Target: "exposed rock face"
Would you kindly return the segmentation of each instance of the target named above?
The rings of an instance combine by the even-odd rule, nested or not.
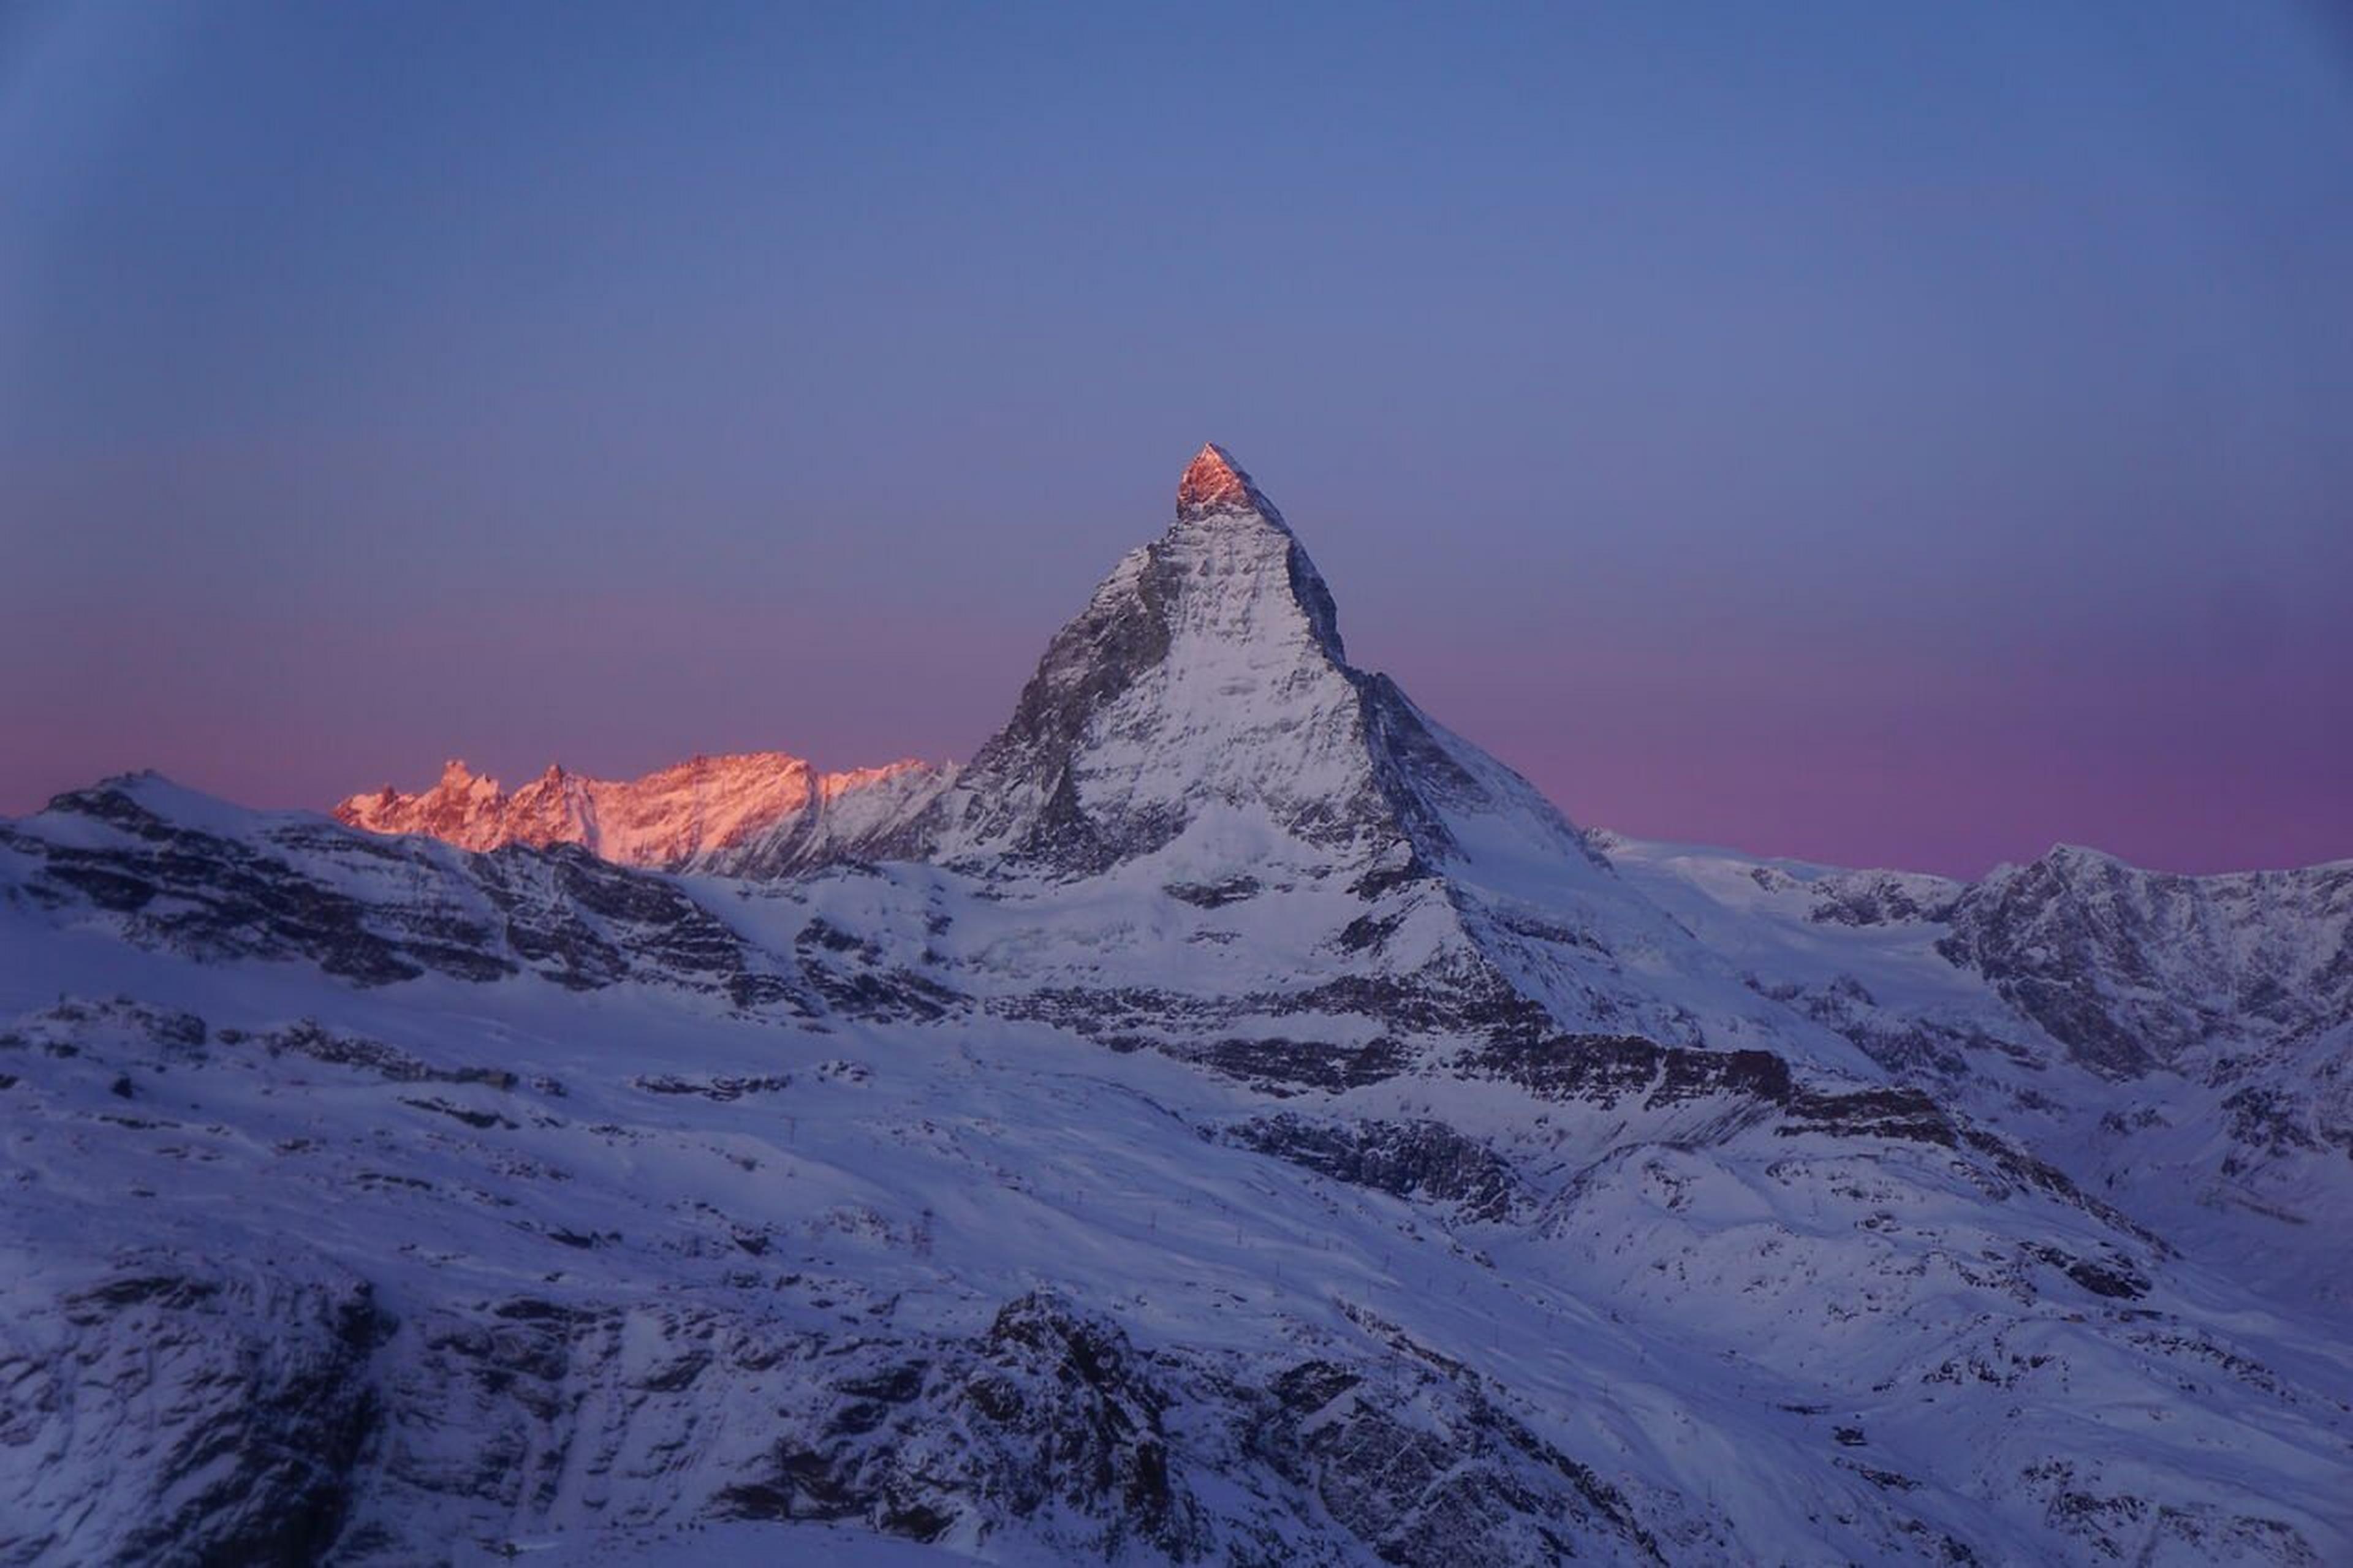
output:
[[[1409,1564],[1449,1560],[1467,1552],[1493,1562],[1558,1562],[1591,1556],[1632,1563],[1667,1562],[1660,1542],[1623,1495],[1588,1467],[1569,1458],[1483,1395],[1478,1383],[1389,1329],[1401,1357],[1378,1371],[1326,1361],[1304,1361],[1271,1381],[1273,1414],[1259,1438],[1271,1468],[1313,1493],[1324,1509],[1384,1562]]]
[[[9,1393],[0,1428],[0,1553],[11,1562],[174,1562],[301,1565],[322,1561],[343,1534],[378,1409],[368,1361],[388,1327],[366,1282],[342,1268],[320,1268],[298,1253],[212,1263],[163,1251],[130,1258],[11,1326],[0,1347],[0,1383]],[[107,1506],[93,1510],[88,1477],[112,1478]]]
[[[1280,522],[1280,515],[1226,449],[1212,442],[1201,447],[1180,478],[1176,501],[1179,519],[1192,519],[1221,512],[1255,514]]]
[[[2073,1058],[2105,1076],[2128,1077],[2171,1066],[2232,1037],[2296,1041],[2353,1021],[2353,861],[2293,871],[2189,877],[2144,871],[2096,852],[2062,847],[2030,866],[2002,868],[1972,887],[1954,904],[1940,952],[1992,981],[2007,1000],[2067,1047]]]
[[[1053,1293],[1038,1291],[1006,1305],[974,1342],[937,1344],[913,1358],[861,1362],[835,1374],[839,1410],[820,1432],[782,1441],[720,1496],[721,1510],[736,1517],[881,1519],[884,1530],[928,1542],[958,1526],[1000,1516],[1058,1518],[1057,1543],[1074,1554],[1111,1560],[1131,1552],[1183,1562],[1213,1557],[1219,1535],[1192,1489],[1164,1415],[1179,1399],[1112,1321]]]
[[[887,849],[888,827],[940,786],[938,771],[913,760],[845,773],[818,773],[804,761],[778,752],[692,759],[631,781],[584,778],[556,766],[513,793],[452,760],[432,789],[410,795],[393,789],[350,797],[334,809],[338,821],[380,834],[423,834],[468,849],[486,851],[514,843],[539,847],[569,843],[618,864],[671,870],[725,860],[746,874],[786,875],[809,864]]]
[[[1437,1121],[1324,1123],[1286,1114],[1250,1121],[1229,1131],[1227,1136],[1240,1145],[1282,1157],[1337,1180],[1405,1197],[1454,1204],[1467,1219],[1494,1221],[1508,1219],[1524,1201],[1524,1190],[1511,1166],[1486,1145]]]

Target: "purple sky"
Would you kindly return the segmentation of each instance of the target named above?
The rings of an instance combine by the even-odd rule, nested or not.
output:
[[[1580,822],[1819,858],[1972,872],[2067,839],[2182,870],[2353,857],[2353,37],[2321,3],[1771,7],[1268,8],[20,5],[0,8],[0,813],[134,765],[254,804],[317,805],[386,781],[422,787],[452,753],[517,782],[549,762],[617,775],[703,751],[780,747],[832,766],[968,752],[1002,718],[1045,639],[1121,552],[1165,525],[1180,466],[1205,438],[1229,445],[1283,507],[1338,595],[1351,653],[1531,776]]]

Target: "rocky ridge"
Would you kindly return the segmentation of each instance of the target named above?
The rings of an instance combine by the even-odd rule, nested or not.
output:
[[[730,866],[760,875],[787,875],[814,861],[855,858],[882,845],[890,822],[943,783],[939,771],[914,760],[841,773],[818,773],[805,761],[778,752],[692,758],[631,781],[586,778],[556,766],[512,793],[453,759],[430,790],[406,795],[391,787],[345,799],[333,811],[338,821],[381,835],[424,835],[469,849],[486,851],[514,843],[539,848],[569,843],[617,864],[657,869],[684,869],[726,858]]]

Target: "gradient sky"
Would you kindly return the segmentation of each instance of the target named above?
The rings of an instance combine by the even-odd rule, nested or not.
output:
[[[1336,592],[1353,655],[1538,782],[1578,821],[1779,854],[1972,873],[2065,839],[2183,870],[2353,857],[2353,37],[2323,3],[1281,7],[0,5],[0,812],[134,765],[252,804],[316,805],[386,781],[420,788],[456,753],[517,784],[548,763],[624,775],[697,752],[781,747],[831,765],[967,754],[1002,718],[1044,641],[1117,556],[1166,524],[1179,468],[1205,438],[1229,446],[1282,506]]]

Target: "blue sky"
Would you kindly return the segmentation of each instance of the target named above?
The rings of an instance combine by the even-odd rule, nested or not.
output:
[[[1118,554],[1164,524],[1177,469],[1203,439],[1231,447],[1284,508],[1335,588],[1353,653],[1533,777],[1580,821],[1778,852],[1970,871],[2071,839],[2183,869],[2353,856],[2353,37],[2318,5],[2236,4],[1439,7],[17,6],[0,12],[0,811],[133,764],[254,803],[322,805],[350,789],[428,782],[445,754],[501,773],[638,771],[693,752],[779,746],[831,765],[966,754],[1003,716],[1042,642]]]

